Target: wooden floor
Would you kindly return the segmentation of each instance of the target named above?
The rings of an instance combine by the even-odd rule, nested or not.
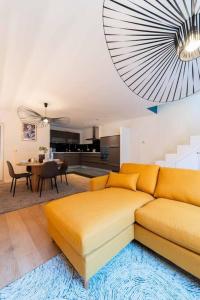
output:
[[[42,264],[52,257],[59,253],[59,250],[50,238],[47,232],[47,224],[44,215],[42,203],[41,205],[36,205],[31,207],[0,215],[0,288],[22,276],[36,267]]]

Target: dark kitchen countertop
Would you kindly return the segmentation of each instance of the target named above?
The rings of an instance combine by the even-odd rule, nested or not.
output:
[[[73,153],[71,154],[78,153],[91,154],[99,154],[102,152],[92,152],[86,151],[88,152],[75,151],[77,152],[52,152],[53,154],[57,153],[55,154],[70,154]]]

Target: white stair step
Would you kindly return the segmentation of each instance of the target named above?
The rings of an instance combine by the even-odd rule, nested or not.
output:
[[[200,145],[200,136],[191,136],[190,139],[190,143],[192,146],[196,146]]]
[[[179,155],[183,155],[188,153],[192,151],[192,148],[195,146],[187,145],[178,145],[177,148],[177,154]]]
[[[177,148],[177,153],[173,154],[169,153],[165,155],[165,160],[162,160],[156,161],[156,164],[162,167],[181,168],[186,168],[191,169],[200,170],[200,135],[196,136],[191,136],[190,139],[190,144],[188,145],[178,145]]]
[[[160,166],[161,167],[165,167],[166,166],[166,162],[164,161],[156,161],[156,163],[155,164]]]
[[[175,167],[176,163],[173,161],[174,162],[170,161],[158,161],[155,163],[161,167],[171,167],[171,168]]]
[[[166,161],[165,166],[165,167],[174,168],[176,167],[176,162],[174,161]]]
[[[168,162],[175,162],[173,161],[177,160],[177,154],[166,154],[165,156],[165,160]]]

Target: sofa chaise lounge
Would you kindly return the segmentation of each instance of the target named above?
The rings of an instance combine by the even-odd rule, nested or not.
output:
[[[105,188],[109,175],[93,178],[90,182],[91,191],[73,195],[48,203],[45,207],[45,212],[48,222],[49,234],[82,277],[86,286],[89,279],[114,256],[131,241],[136,240],[200,279],[200,171],[180,169],[162,168],[156,165],[132,164],[123,164],[119,173],[124,174],[139,174],[137,185],[137,191],[118,187]]]

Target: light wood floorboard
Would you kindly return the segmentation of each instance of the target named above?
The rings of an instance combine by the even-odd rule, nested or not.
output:
[[[43,204],[8,213],[0,216],[0,288],[19,278],[32,270],[60,252],[59,250],[50,238],[47,231],[47,226],[43,210]]]
[[[54,256],[61,252],[60,251],[50,237],[47,230],[47,224],[43,209],[44,204],[38,204],[31,207],[26,208],[3,214],[0,215],[0,288],[1,288],[21,277],[26,273],[32,271],[33,269],[47,261]],[[75,175],[70,175],[70,181],[77,189],[81,186],[84,190],[88,190],[89,179]]]

